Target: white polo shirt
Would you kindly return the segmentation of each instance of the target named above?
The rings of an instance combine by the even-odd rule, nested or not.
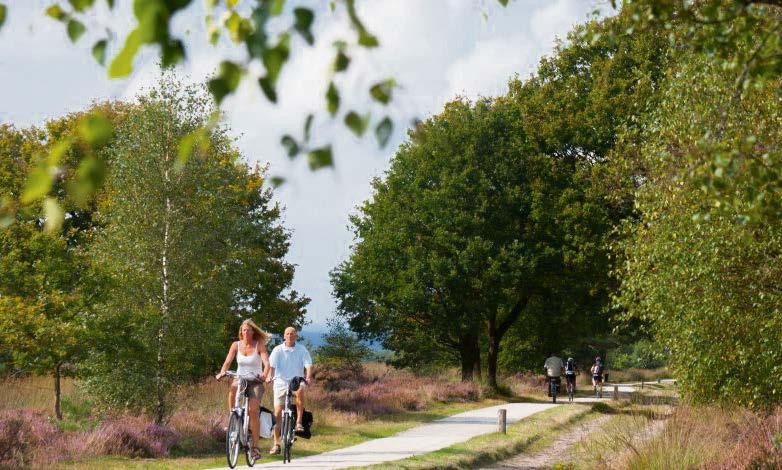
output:
[[[298,376],[305,377],[305,368],[311,367],[312,361],[310,354],[305,347],[297,343],[293,347],[289,347],[282,343],[274,348],[269,358],[270,366],[275,369],[275,379],[274,383],[275,387],[285,387],[286,381]]]

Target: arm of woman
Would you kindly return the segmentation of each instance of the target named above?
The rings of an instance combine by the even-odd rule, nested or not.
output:
[[[215,376],[217,380],[223,377],[233,361],[235,357],[237,349],[237,342],[233,342],[227,354],[226,358],[222,367],[219,373]]]

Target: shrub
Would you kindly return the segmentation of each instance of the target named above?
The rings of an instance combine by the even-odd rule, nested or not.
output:
[[[25,410],[16,410],[0,412],[0,466],[26,466],[31,464],[33,458],[32,454],[37,447],[52,442],[58,433],[57,427],[52,424],[44,412]]]

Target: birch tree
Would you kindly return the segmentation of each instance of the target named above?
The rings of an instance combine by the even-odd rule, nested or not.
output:
[[[251,315],[260,322],[283,315],[290,322],[301,323],[307,299],[288,291],[294,268],[282,260],[288,249],[288,233],[279,223],[279,209],[270,203],[271,193],[263,187],[263,171],[244,165],[225,128],[206,125],[213,110],[211,99],[204,93],[167,79],[142,99],[118,132],[105,201],[99,212],[107,227],[93,248],[95,259],[111,280],[111,297],[94,323],[96,354],[86,366],[88,382],[106,402],[143,408],[153,413],[157,422],[163,422],[171,407],[171,392],[175,387],[206,375],[224,353],[226,331],[231,331],[241,315]],[[184,166],[177,154],[179,140],[198,129],[209,128]]]

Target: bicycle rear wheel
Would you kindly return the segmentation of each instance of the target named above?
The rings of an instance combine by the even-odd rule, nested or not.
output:
[[[240,443],[241,421],[238,415],[234,412],[232,412],[229,417],[227,430],[226,431],[226,455],[228,464],[230,468],[234,468],[237,464],[239,452],[241,446]]]

